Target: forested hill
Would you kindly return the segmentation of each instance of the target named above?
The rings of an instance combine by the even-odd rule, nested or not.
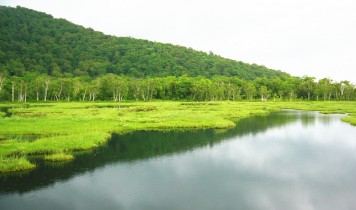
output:
[[[0,6],[0,71],[7,71],[10,76],[24,76],[29,72],[41,74],[46,74],[56,77],[88,76],[94,77],[109,73],[139,77],[162,77],[171,75],[176,76],[186,75],[211,77],[216,75],[235,76],[244,79],[250,80],[260,77],[272,78],[290,76],[284,72],[272,70],[265,67],[253,64],[252,65],[241,62],[223,58],[214,54],[197,51],[184,47],[131,38],[109,36],[99,32],[73,24],[63,19],[56,19],[47,14],[20,7],[15,8]]]

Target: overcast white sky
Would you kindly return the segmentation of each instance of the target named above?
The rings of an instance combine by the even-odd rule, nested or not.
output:
[[[0,0],[1,5],[14,6],[18,5],[48,13],[57,18],[64,18],[74,23],[113,35],[120,36],[127,36],[180,45],[207,52],[211,51],[224,57],[251,63],[264,65],[270,68],[282,70],[296,76],[310,75],[318,78],[329,77],[337,81],[346,80],[356,83],[356,0],[350,0],[49,0]]]

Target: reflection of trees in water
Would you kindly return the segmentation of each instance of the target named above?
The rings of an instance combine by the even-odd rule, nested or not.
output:
[[[237,127],[223,131],[211,129],[180,131],[138,131],[122,136],[115,134],[112,135],[112,140],[105,145],[92,152],[78,154],[73,162],[61,165],[49,165],[39,161],[37,169],[30,171],[19,176],[14,176],[0,177],[0,194],[12,192],[25,192],[53,184],[57,181],[62,180],[66,180],[79,174],[92,171],[98,168],[112,163],[137,161],[149,158],[173,154],[191,150],[208,145],[212,147],[222,141],[227,140],[233,137],[262,132],[269,128],[281,126],[295,121],[300,117],[304,123],[314,120],[312,116],[299,115],[300,112],[281,112],[263,116],[255,116],[239,121]]]
[[[323,116],[318,118],[321,123],[326,125],[330,125],[335,117],[335,115],[325,114],[323,115],[321,115]]]
[[[307,113],[303,114],[301,118],[300,117],[301,121],[303,127],[308,127],[314,125],[316,121],[315,114],[314,112],[310,112],[312,113]]]
[[[340,118],[345,115],[341,114],[319,114],[319,112],[315,111],[312,112],[300,112],[300,117],[302,125],[305,127],[311,126],[318,122],[320,122],[325,125],[330,125],[335,119],[336,118]],[[317,118],[316,116],[317,114]]]

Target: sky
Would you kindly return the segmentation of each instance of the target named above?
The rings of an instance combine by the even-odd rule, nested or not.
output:
[[[183,46],[206,52],[211,51],[223,57],[250,63],[264,65],[270,68],[284,71],[294,76],[313,76],[319,79],[327,77],[337,81],[348,80],[356,84],[356,0],[350,0],[50,0],[0,0],[0,5],[13,6],[18,5],[47,13],[57,18],[64,18],[76,24],[92,28],[103,33],[118,36],[127,36]]]

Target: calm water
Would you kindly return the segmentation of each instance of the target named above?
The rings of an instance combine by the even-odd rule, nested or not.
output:
[[[38,161],[39,166],[37,170],[13,176],[0,177],[0,209],[123,209],[127,210],[222,209],[251,209],[255,210],[282,209],[324,209],[355,209],[356,202],[356,128],[340,121],[341,115],[324,115],[313,112],[283,111],[266,116],[253,117],[240,122],[237,128],[228,130],[207,130],[178,132],[138,132],[123,136],[114,135],[108,145],[98,149],[93,153],[85,153],[78,155],[74,162],[65,165],[57,164],[48,164]]]

